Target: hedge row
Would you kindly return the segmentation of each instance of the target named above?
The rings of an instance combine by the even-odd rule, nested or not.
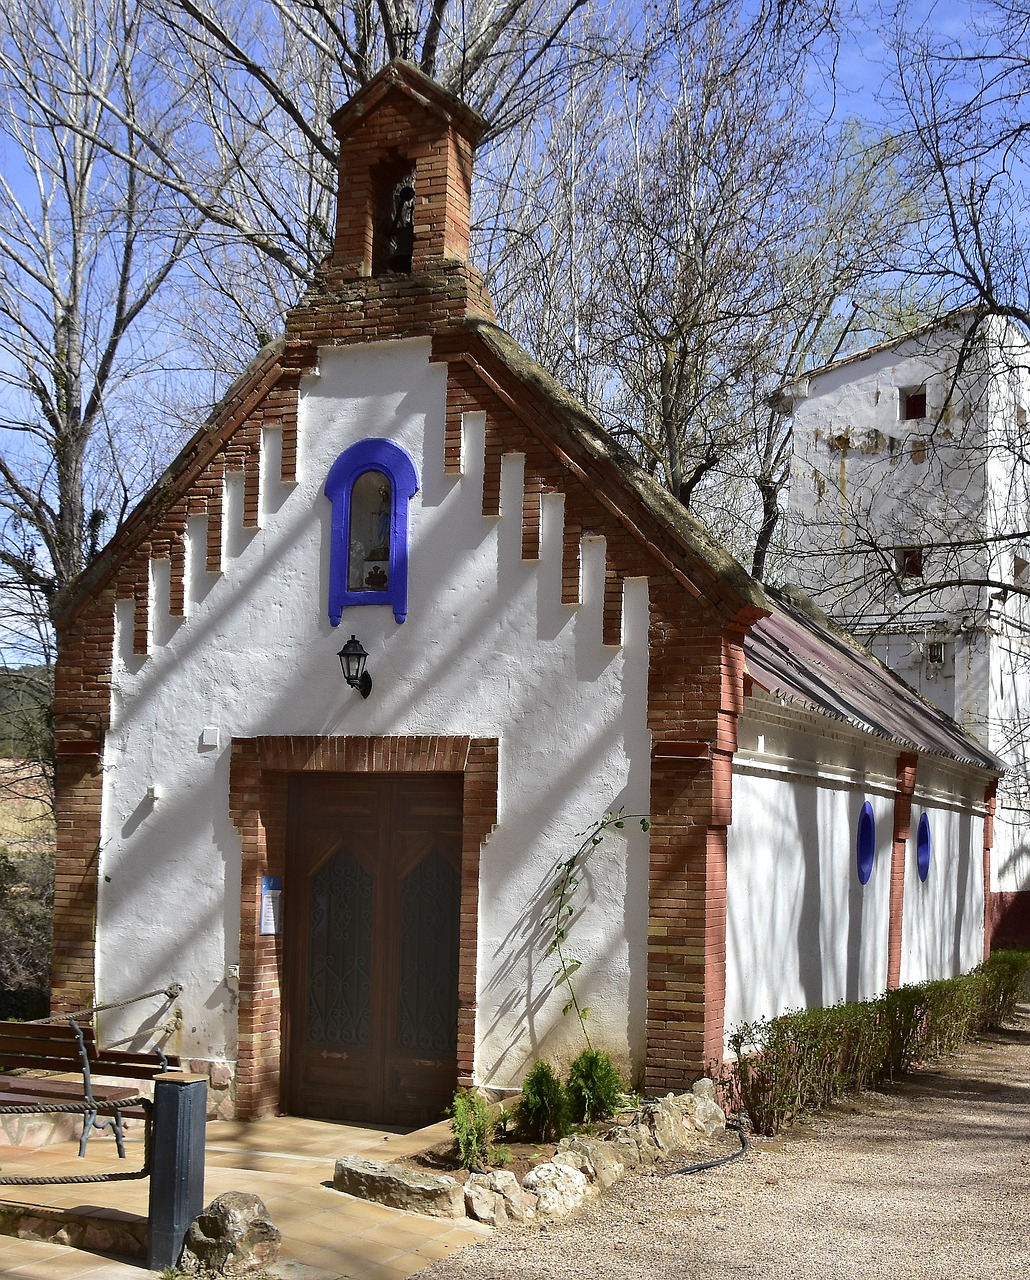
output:
[[[873,1087],[896,1078],[915,1064],[952,1053],[966,1040],[1011,1018],[1017,1003],[1025,997],[1030,963],[1029,951],[998,951],[983,965],[967,975],[899,988],[873,1000],[787,1013],[772,1019],[743,1024],[733,1030],[727,1040],[735,1059],[724,1082],[732,1107],[746,1112],[756,1133],[772,1135],[802,1114],[838,1100],[847,1093]]]

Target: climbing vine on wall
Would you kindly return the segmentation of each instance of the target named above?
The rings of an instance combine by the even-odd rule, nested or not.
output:
[[[575,1011],[589,1049],[593,1049],[586,1023],[591,1009],[580,1002],[573,979],[583,962],[569,950],[569,934],[576,918],[577,908],[574,901],[587,857],[594,848],[602,843],[609,829],[623,829],[627,823],[638,823],[644,833],[650,829],[650,819],[645,816],[628,814],[621,808],[604,814],[587,829],[576,834],[579,845],[570,857],[558,863],[548,905],[543,922],[548,938],[547,954],[557,957],[558,966],[555,973],[555,986],[565,986],[568,996],[562,1010],[563,1016]]]

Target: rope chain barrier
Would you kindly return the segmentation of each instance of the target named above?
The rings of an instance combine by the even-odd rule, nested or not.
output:
[[[34,1176],[4,1175],[0,1166],[0,1185],[23,1186],[62,1185],[66,1184],[93,1183],[139,1180],[150,1176],[149,1160],[142,1169],[134,1171],[68,1175]],[[92,1108],[82,1103],[51,1103],[35,1105],[9,1104],[0,1105],[0,1114],[33,1114],[48,1113],[84,1115],[91,1111],[102,1113],[136,1105],[150,1105],[150,1101],[143,1094],[117,1101],[98,1102]]]
[[[173,982],[164,987],[120,1000],[98,1004],[85,1009],[50,1016],[46,1018],[31,1020],[30,1025],[42,1025],[73,1020],[84,1020],[92,1018],[95,1013],[126,1006],[158,996],[163,996],[170,1001],[175,999],[185,990],[181,983]]]

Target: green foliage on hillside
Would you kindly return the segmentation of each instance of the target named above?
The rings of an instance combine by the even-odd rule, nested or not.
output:
[[[52,733],[53,672],[51,668],[44,666],[27,666],[18,668],[0,667],[0,756],[19,759],[49,759],[52,754]]]
[[[19,992],[29,994],[48,991],[49,986],[52,925],[54,857],[50,851],[38,851],[16,856],[0,845],[0,994]]]

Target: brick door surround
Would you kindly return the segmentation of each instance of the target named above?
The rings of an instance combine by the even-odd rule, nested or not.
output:
[[[260,936],[259,928],[261,876],[285,876],[286,805],[289,776],[300,772],[396,774],[438,772],[463,775],[463,812],[459,959],[458,1082],[471,1084],[475,1053],[476,971],[480,851],[497,821],[498,741],[459,735],[385,737],[267,737],[233,738],[230,769],[229,810],[242,842],[240,922],[240,983],[238,1016],[237,1117],[244,1119],[275,1113],[280,1106],[280,1022],[283,952],[281,936]]]

